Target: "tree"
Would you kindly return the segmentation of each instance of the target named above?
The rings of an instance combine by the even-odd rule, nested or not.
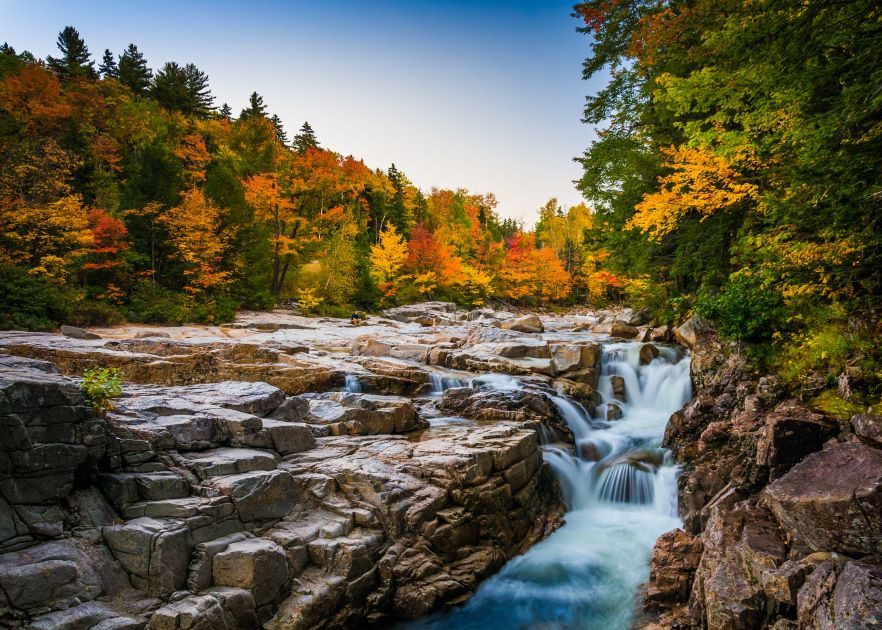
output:
[[[287,146],[289,142],[281,120],[276,114],[273,114],[270,119],[275,129],[276,135],[277,140],[283,145]]]
[[[90,54],[84,41],[77,30],[71,26],[67,26],[60,33],[57,39],[57,44],[62,56],[58,58],[47,56],[47,65],[63,80],[76,77],[97,78],[94,66],[94,62],[90,60]]]
[[[192,295],[222,289],[229,283],[231,274],[221,268],[221,263],[229,242],[220,229],[220,210],[211,203],[198,188],[192,187],[182,195],[181,203],[170,209],[160,217],[160,221],[167,230],[177,256],[184,266],[185,290]]]
[[[223,119],[230,120],[232,116],[232,109],[227,103],[223,103],[219,111],[219,116]]]
[[[308,122],[304,122],[298,133],[296,134],[292,143],[292,146],[296,152],[302,155],[309,149],[318,149],[320,145],[317,139],[314,131]]]
[[[510,299],[537,303],[561,300],[568,296],[570,285],[570,277],[552,248],[536,248],[533,234],[518,233],[509,243],[504,262],[500,271],[500,277],[503,283],[503,293]]]
[[[90,271],[97,271],[115,269],[124,265],[124,255],[129,246],[128,231],[123,221],[107,214],[104,210],[94,209],[88,212],[88,224],[92,233],[91,241],[83,268]]]
[[[273,174],[257,174],[245,180],[245,199],[254,210],[257,219],[270,227],[271,232],[272,258],[272,275],[270,281],[270,290],[277,298],[281,294],[290,265],[295,261],[299,253],[298,248],[304,243],[298,243],[298,239],[305,231],[306,221],[295,212],[296,208],[289,195],[284,193],[277,176]]]
[[[147,65],[146,60],[143,55],[133,43],[130,43],[120,57],[118,73],[120,82],[130,88],[135,94],[142,95],[149,90],[153,76],[152,71]]]
[[[110,78],[117,79],[119,76],[118,66],[114,55],[109,49],[105,49],[99,69],[99,72],[104,79]]]
[[[155,74],[151,91],[151,95],[162,105],[168,109],[179,111],[186,115],[201,117],[207,116],[211,109],[213,98],[208,87],[208,76],[191,63],[183,67],[174,62],[168,62]]]
[[[246,119],[254,117],[266,117],[267,109],[261,96],[255,91],[249,96],[249,104],[240,114],[239,119]]]
[[[408,245],[402,236],[397,233],[394,225],[389,225],[380,234],[379,242],[370,247],[371,274],[377,282],[386,297],[392,297],[395,293],[395,280],[399,277],[399,273],[408,258]]]

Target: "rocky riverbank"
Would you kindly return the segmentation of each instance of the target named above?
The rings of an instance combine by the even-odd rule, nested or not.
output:
[[[540,318],[487,311],[460,312],[442,303],[391,310],[387,318],[356,328],[341,320],[307,319],[284,313],[244,314],[230,327],[128,327],[48,334],[1,332],[0,342],[0,625],[40,628],[251,628],[313,628],[375,623],[424,615],[443,604],[465,600],[483,578],[560,525],[563,508],[555,479],[542,457],[540,442],[572,445],[572,436],[551,397],[562,391],[590,407],[596,400],[599,341],[612,335],[664,340],[670,331],[635,327],[628,313],[611,326],[595,315]],[[127,382],[114,410],[99,418],[85,404],[76,377],[93,366],[122,368]],[[518,375],[528,387],[515,393],[494,386],[505,374]]]
[[[692,369],[696,392],[694,400],[670,419],[664,441],[684,469],[680,479],[680,504],[685,528],[664,535],[656,542],[651,565],[651,577],[645,593],[645,606],[656,615],[646,628],[805,628],[832,629],[876,627],[882,618],[882,417],[861,414],[844,423],[825,417],[789,396],[774,376],[758,374],[742,351],[722,343],[711,331],[689,325],[683,338],[693,349]]]

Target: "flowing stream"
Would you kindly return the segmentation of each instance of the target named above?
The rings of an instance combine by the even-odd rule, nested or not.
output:
[[[555,471],[568,507],[565,524],[553,534],[507,564],[500,572],[485,582],[465,605],[411,624],[409,628],[501,629],[566,628],[615,630],[628,628],[634,619],[639,586],[648,579],[649,558],[656,537],[681,524],[677,515],[677,469],[660,445],[668,418],[691,398],[689,358],[673,348],[659,347],[660,355],[647,365],[639,364],[640,343],[621,343],[604,345],[599,382],[601,401],[594,418],[579,404],[561,395],[553,398],[576,438],[576,453],[551,445],[545,446],[545,458]],[[517,379],[492,375],[475,379],[502,389],[518,389]],[[608,406],[615,404],[622,410],[619,420],[606,421]],[[615,399],[615,389],[620,390],[624,382],[625,401]]]

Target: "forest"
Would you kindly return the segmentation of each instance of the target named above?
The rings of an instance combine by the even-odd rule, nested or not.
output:
[[[732,341],[747,343],[794,385],[821,392],[835,374],[847,372],[871,392],[882,382],[879,314],[882,274],[882,18],[878,4],[869,0],[847,2],[591,0],[573,8],[589,51],[583,77],[609,76],[606,87],[587,99],[583,122],[598,129],[598,139],[579,157],[584,204],[562,209],[553,197],[539,212],[531,229],[498,214],[493,193],[415,187],[394,163],[384,170],[324,146],[307,122],[291,137],[257,91],[238,115],[212,97],[208,76],[193,64],[168,62],[154,71],[135,44],[95,59],[75,28],[68,26],[58,35],[58,54],[41,59],[4,43],[0,58],[0,327],[47,330],[61,323],[96,325],[125,321],[167,323],[228,321],[237,308],[263,309],[293,301],[306,313],[342,315],[428,299],[446,299],[471,307],[496,297],[516,306],[555,308],[625,304],[644,310],[657,323],[676,323],[695,313]]]
[[[817,394],[843,374],[861,391],[879,393],[882,370],[879,347],[882,286],[882,8],[872,0],[797,2],[775,0],[670,2],[655,0],[590,0],[573,8],[592,49],[583,66],[585,78],[609,73],[607,87],[587,99],[583,122],[600,128],[599,137],[580,158],[585,173],[578,185],[595,214],[586,235],[590,251],[607,253],[601,267],[615,277],[641,281],[642,288],[631,295],[632,303],[647,306],[660,320],[676,320],[695,313],[729,339],[745,343],[799,391]]]
[[[551,199],[533,232],[497,214],[493,195],[441,189],[419,190],[394,163],[383,171],[323,146],[308,122],[291,138],[257,92],[251,93],[248,106],[235,116],[227,104],[216,107],[207,75],[192,64],[166,63],[155,72],[134,43],[117,55],[107,49],[97,64],[76,28],[66,27],[58,36],[59,56],[40,60],[5,43],[0,52],[0,244],[0,324],[7,328],[49,329],[60,323],[99,325],[125,320],[168,324],[229,321],[237,308],[263,309],[294,300],[305,313],[342,314],[424,299],[445,298],[470,307],[494,296],[529,305],[572,302],[598,287],[591,258],[583,248],[582,234],[593,218],[585,205],[563,210]]]

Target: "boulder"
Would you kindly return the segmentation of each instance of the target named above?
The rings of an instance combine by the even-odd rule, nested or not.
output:
[[[882,553],[882,538],[879,534],[882,529],[882,451],[856,441],[835,443],[807,457],[783,476],[772,483],[764,492],[766,501],[784,529],[796,540],[816,551],[827,550],[853,555]]]
[[[282,470],[256,470],[251,472],[221,477],[212,480],[212,485],[222,494],[231,498],[241,521],[247,523],[258,521],[277,519],[287,515],[300,499],[300,490],[289,472]]]
[[[572,344],[555,344],[551,346],[552,363],[556,373],[564,373],[588,369],[593,369],[598,366],[602,352],[599,344],[586,344],[582,345]]]
[[[351,354],[355,356],[388,356],[393,348],[392,344],[378,340],[372,336],[362,336],[353,341]]]
[[[671,341],[673,339],[673,335],[669,326],[665,325],[652,328],[649,332],[649,341],[654,342],[666,343]]]
[[[547,359],[552,357],[551,350],[548,345],[544,340],[532,338],[521,338],[515,340],[505,341],[498,343],[493,346],[493,352],[503,357],[515,359],[528,358],[538,358]]]
[[[771,468],[772,478],[776,478],[808,454],[820,450],[823,445],[837,430],[834,425],[812,417],[791,417],[774,415],[769,418],[761,430],[757,443],[756,463]]]
[[[645,365],[650,363],[659,356],[660,352],[656,346],[650,343],[643,343],[640,348],[639,355],[640,363]]]
[[[150,620],[149,630],[232,630],[239,625],[229,623],[218,599],[208,594],[192,595],[168,604],[155,611]]]
[[[691,349],[695,346],[697,339],[696,323],[694,317],[691,317],[682,324],[674,329],[674,337],[679,344]]]
[[[599,334],[605,334],[614,337],[632,339],[638,336],[640,332],[637,328],[620,321],[608,321],[592,326],[592,332]]]
[[[626,402],[627,400],[626,383],[624,378],[618,375],[614,375],[609,378],[614,398],[622,402]]]
[[[611,421],[621,419],[623,415],[623,411],[620,405],[613,403],[608,403],[605,416],[608,421]]]
[[[80,340],[93,340],[102,339],[99,335],[89,332],[84,329],[77,327],[66,325],[62,325],[60,329],[61,334],[67,337]]]
[[[701,558],[703,547],[701,539],[680,529],[676,529],[661,535],[656,541],[650,563],[650,576],[644,599],[646,605],[656,608],[668,608],[687,601],[691,591],[694,575]]]
[[[854,416],[851,420],[851,425],[854,432],[863,440],[872,444],[873,446],[882,447],[882,416],[871,414],[860,414]]]
[[[288,581],[288,566],[285,551],[276,543],[258,538],[231,543],[225,550],[215,555],[213,559],[213,581],[217,586],[238,587],[252,591],[257,608],[279,599],[281,590]]]
[[[833,617],[836,622],[836,627],[845,630],[882,626],[882,566],[861,561],[853,561],[846,564],[838,577],[833,594]]]
[[[104,539],[115,557],[129,574],[133,586],[155,597],[164,597],[185,587],[192,545],[190,530],[183,521],[142,517],[122,524],[105,527],[103,531]]]
[[[544,326],[541,320],[535,315],[527,315],[520,317],[514,318],[503,321],[500,325],[500,329],[526,333],[540,333],[544,332]]]
[[[426,427],[428,423],[419,417],[412,402],[408,398],[354,393],[332,393],[319,396],[310,400],[310,410],[305,422],[326,429],[330,435],[369,435],[403,433]]]

